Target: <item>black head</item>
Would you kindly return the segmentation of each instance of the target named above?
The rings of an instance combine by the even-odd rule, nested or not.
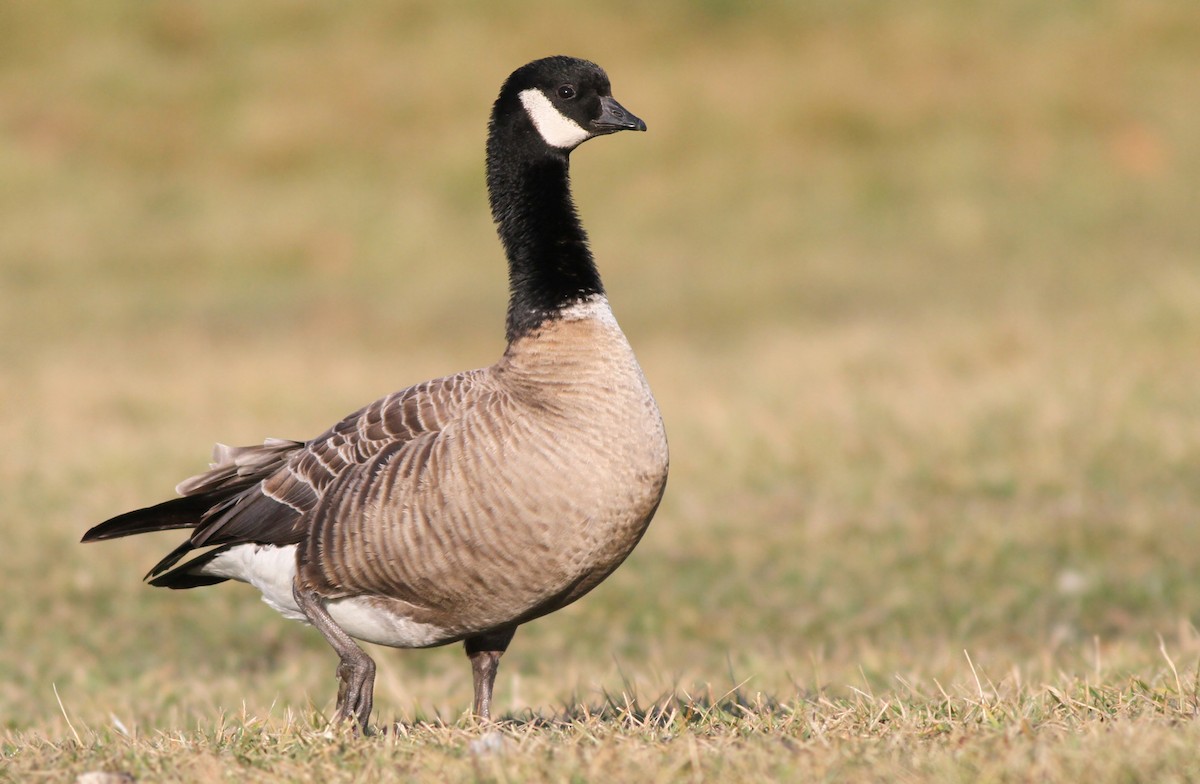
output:
[[[523,136],[536,138],[546,149],[566,153],[590,138],[623,130],[647,130],[644,122],[626,110],[612,97],[609,79],[600,66],[585,60],[564,56],[554,56],[531,62],[513,72],[505,83],[493,109],[492,120],[493,132],[506,127]]]

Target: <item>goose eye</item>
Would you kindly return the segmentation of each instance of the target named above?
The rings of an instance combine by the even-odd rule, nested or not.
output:
[[[565,100],[572,100],[576,95],[576,90],[571,84],[564,84],[559,87],[557,91],[559,97]]]

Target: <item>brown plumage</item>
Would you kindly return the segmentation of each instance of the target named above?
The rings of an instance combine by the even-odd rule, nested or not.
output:
[[[667,444],[660,414],[632,350],[613,317],[569,196],[567,154],[588,137],[646,126],[612,100],[603,71],[589,62],[560,57],[536,61],[513,73],[495,104],[489,136],[488,177],[494,215],[509,261],[511,287],[507,350],[495,365],[415,385],[376,401],[306,443],[272,439],[257,447],[216,447],[211,470],[179,484],[180,498],[113,518],[87,532],[84,542],[170,528],[193,528],[191,535],[147,574],[152,585],[185,589],[232,579],[250,583],[282,614],[315,625],[340,655],[338,715],[365,728],[371,711],[374,664],[351,638],[399,647],[427,647],[464,639],[474,669],[476,714],[488,718],[497,663],[518,625],[569,604],[594,587],[625,559],[642,536],[661,499],[667,476]],[[198,548],[211,548],[181,563]]]

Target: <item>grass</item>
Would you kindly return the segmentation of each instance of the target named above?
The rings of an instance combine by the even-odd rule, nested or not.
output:
[[[1123,771],[1164,781],[1194,765],[1195,694],[1183,697],[1169,688],[1133,680],[1123,687],[1049,685],[1034,689],[980,684],[977,695],[921,694],[909,684],[901,684],[904,694],[881,697],[858,691],[851,699],[811,698],[786,705],[733,693],[715,702],[686,695],[667,697],[642,706],[634,701],[611,701],[593,713],[574,706],[550,717],[517,717],[490,731],[425,721],[401,725],[395,732],[365,739],[322,732],[314,725],[287,715],[273,723],[247,717],[219,717],[206,727],[145,737],[110,729],[88,738],[86,756],[70,741],[50,754],[129,771],[153,780],[177,780],[179,755],[187,755],[192,776],[216,778],[232,769],[245,781],[277,781],[282,767],[300,781],[361,781],[407,777],[443,780],[684,780],[711,777],[771,777],[786,780],[840,780],[900,773],[906,778],[974,781],[1084,778],[1104,771],[1096,760],[1120,753]],[[34,740],[35,754],[52,751]]]
[[[570,11],[536,0],[466,10],[425,4],[298,7],[284,3],[11,4],[0,10],[0,360],[0,574],[0,781],[68,780],[86,770],[127,770],[143,781],[592,780],[1188,781],[1197,779],[1200,573],[1200,225],[1194,218],[1200,156],[1193,82],[1200,65],[1200,10],[1183,3],[836,4],[596,3]],[[334,658],[315,632],[280,620],[240,585],[178,594],[147,589],[137,579],[176,538],[168,534],[81,548],[79,534],[105,516],[166,497],[177,480],[203,468],[208,443],[309,436],[369,399],[412,382],[492,361],[501,349],[504,273],[486,210],[481,165],[484,118],[499,82],[517,63],[562,50],[605,64],[621,101],[649,122],[649,134],[594,142],[575,156],[575,190],[615,307],[661,402],[672,444],[672,476],[662,510],[631,560],[581,603],[521,629],[500,670],[495,730],[469,723],[470,669],[458,647],[419,652],[378,650],[377,737],[328,734]]]

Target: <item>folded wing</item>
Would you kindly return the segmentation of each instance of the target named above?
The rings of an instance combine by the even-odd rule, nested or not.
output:
[[[88,530],[82,541],[89,542],[161,530],[193,528],[192,535],[158,562],[145,577],[155,586],[185,588],[216,583],[227,579],[201,574],[202,567],[221,552],[236,545],[250,543],[284,546],[299,543],[307,534],[306,515],[338,477],[352,467],[368,462],[384,451],[404,450],[418,435],[439,431],[456,413],[480,371],[473,371],[419,384],[383,398],[355,412],[318,437],[306,442],[270,438],[259,446],[233,447],[217,444],[209,471],[183,481],[176,488],[182,497],[114,517]],[[207,547],[217,548],[176,566],[190,551]]]

